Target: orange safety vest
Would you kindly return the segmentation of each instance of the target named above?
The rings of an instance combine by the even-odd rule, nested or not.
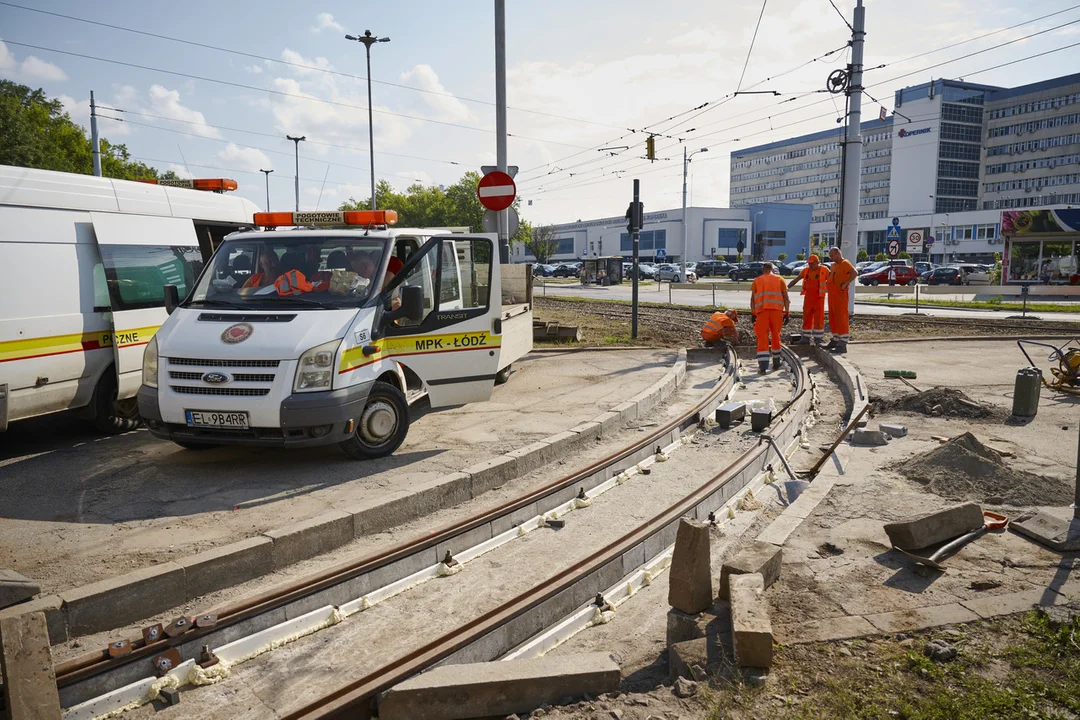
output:
[[[711,316],[702,329],[701,334],[702,339],[707,342],[715,342],[724,337],[733,337],[735,330],[735,324],[728,315],[722,312],[715,312]]]
[[[828,286],[832,289],[839,290],[841,285],[855,278],[857,273],[853,265],[847,259],[842,259],[841,261],[834,263],[828,277]]]
[[[826,284],[829,272],[828,268],[819,264],[815,272],[812,274],[812,269],[808,264],[800,273],[800,278],[803,282],[803,286],[801,294],[814,296],[825,297],[826,293]]]
[[[274,285],[279,295],[285,296],[307,292],[311,292],[313,288],[312,284],[307,281],[304,274],[298,270],[292,270],[281,275],[275,280]]]
[[[253,273],[242,287],[247,288],[257,288],[261,286],[266,277],[265,273]]]
[[[755,315],[765,310],[784,310],[784,289],[787,285],[779,275],[769,274],[767,275],[760,275],[754,279],[751,289],[752,295],[752,309]]]

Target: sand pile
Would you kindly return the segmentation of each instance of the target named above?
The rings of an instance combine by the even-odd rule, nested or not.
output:
[[[990,417],[997,414],[994,408],[983,405],[972,400],[961,391],[944,387],[936,387],[930,390],[901,396],[894,399],[875,399],[874,404],[877,412],[914,412],[932,416],[951,417],[974,419]]]
[[[944,498],[956,501],[970,500],[994,506],[1003,505],[1022,507],[1041,505],[1067,505],[1072,502],[1073,488],[1062,479],[1046,477],[1010,468],[998,454],[984,445],[970,433],[965,433],[950,440],[939,447],[902,463],[898,468],[906,477],[924,486],[930,491]]]

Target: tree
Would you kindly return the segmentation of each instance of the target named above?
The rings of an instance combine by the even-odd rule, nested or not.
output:
[[[33,90],[29,87],[6,80],[0,80],[0,164],[76,173],[89,174],[93,172],[92,145],[83,128],[72,121],[59,100],[48,98],[42,89]],[[124,144],[114,145],[102,137],[100,141],[102,172],[103,176],[124,179],[155,179],[161,177],[155,168],[131,159],[129,151]]]
[[[886,260],[885,254],[881,252],[879,252],[875,255],[874,260],[879,262],[882,261]]]
[[[736,263],[740,263],[744,262],[744,257],[743,253],[738,253],[736,256]]]
[[[905,251],[900,251],[902,252],[899,252],[897,257],[900,259],[911,259],[911,257],[909,253]]]
[[[558,250],[558,243],[555,237],[555,232],[551,226],[538,226],[533,230],[530,238],[525,241],[525,248],[536,258],[536,262],[540,264],[546,264],[550,259]]]
[[[868,252],[864,249],[859,249],[857,255],[857,262],[861,262],[868,261],[869,257]]]
[[[786,260],[789,254],[785,253],[779,253],[777,257],[778,261],[782,262]]]
[[[796,255],[796,259],[800,261],[804,261],[805,259],[805,254],[803,253],[799,253]]]

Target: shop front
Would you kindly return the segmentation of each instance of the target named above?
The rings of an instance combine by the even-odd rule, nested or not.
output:
[[[1080,210],[1071,208],[1054,210],[1011,210],[1002,212],[1001,231],[1005,239],[1003,258],[1002,283],[1024,283],[1054,285],[1080,285]]]

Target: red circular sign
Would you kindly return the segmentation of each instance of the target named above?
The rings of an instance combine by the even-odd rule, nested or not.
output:
[[[479,183],[477,194],[482,205],[489,210],[496,211],[504,210],[512,205],[516,195],[516,186],[512,178],[506,173],[498,171],[485,175]]]

